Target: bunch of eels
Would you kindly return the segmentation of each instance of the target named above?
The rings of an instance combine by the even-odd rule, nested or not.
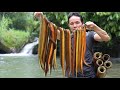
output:
[[[51,73],[52,67],[55,68],[57,67],[56,58],[56,49],[57,35],[57,31],[55,25],[51,22],[50,22],[43,16],[41,16],[40,30],[39,35],[39,39],[38,50],[38,54],[39,62],[41,67],[44,71],[45,73],[45,77],[50,69],[50,71]]]
[[[73,50],[70,49],[72,48],[71,41],[71,33],[69,29],[65,29],[61,27],[58,27],[53,23],[49,21],[48,20],[45,16],[42,15],[41,18],[40,29],[39,36],[38,53],[39,62],[41,67],[45,73],[45,77],[50,70],[50,74],[52,70],[57,68],[56,56],[57,44],[57,30],[61,31],[60,32],[60,62],[62,70],[63,75],[65,76],[65,72],[68,71],[69,76],[72,73],[73,76],[75,72],[77,78],[77,73],[79,72],[83,73],[83,64],[89,66],[86,62],[84,56],[85,58],[86,46],[86,26],[81,27],[73,32],[73,37],[74,41]]]

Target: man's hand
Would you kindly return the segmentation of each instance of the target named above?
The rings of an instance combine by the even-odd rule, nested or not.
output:
[[[40,18],[41,16],[42,14],[43,16],[43,12],[35,12],[34,15],[35,18]]]
[[[91,30],[96,30],[94,29],[98,26],[96,24],[90,21],[89,21],[85,23],[86,27],[86,29]]]

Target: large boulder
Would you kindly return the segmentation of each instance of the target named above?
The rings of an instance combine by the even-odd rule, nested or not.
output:
[[[0,42],[0,48],[1,52],[0,53],[4,53],[2,52],[7,53],[15,53],[16,51],[16,49],[14,48],[10,48],[5,45],[4,44]]]

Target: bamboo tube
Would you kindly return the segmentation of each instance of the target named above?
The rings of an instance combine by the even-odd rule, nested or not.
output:
[[[102,57],[103,61],[107,61],[110,60],[110,55],[108,54],[104,54]]]
[[[97,62],[95,61],[102,58],[102,53],[100,52],[95,52],[93,56],[94,60],[92,61]]]
[[[103,60],[99,59],[97,60],[96,61],[95,66],[98,67],[103,65],[103,63],[104,65]]]
[[[97,77],[100,78],[104,78],[106,75],[106,68],[103,66],[99,66],[97,70]]]
[[[105,68],[108,69],[112,67],[112,62],[110,61],[105,61],[104,64]]]

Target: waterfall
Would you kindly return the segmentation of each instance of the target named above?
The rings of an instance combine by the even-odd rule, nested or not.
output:
[[[20,54],[32,54],[32,53],[34,46],[36,46],[38,44],[38,40],[37,37],[34,41],[34,42],[26,44],[22,50],[21,49]]]
[[[27,56],[32,55],[33,49],[38,43],[39,41],[37,37],[36,39],[35,37],[34,42],[26,44],[20,52],[21,53],[16,53],[4,54],[0,54],[0,56]]]
[[[26,44],[22,50],[21,49],[20,53],[25,54],[32,54],[32,53],[34,46],[36,46],[38,43],[38,38],[37,40],[31,43]]]

